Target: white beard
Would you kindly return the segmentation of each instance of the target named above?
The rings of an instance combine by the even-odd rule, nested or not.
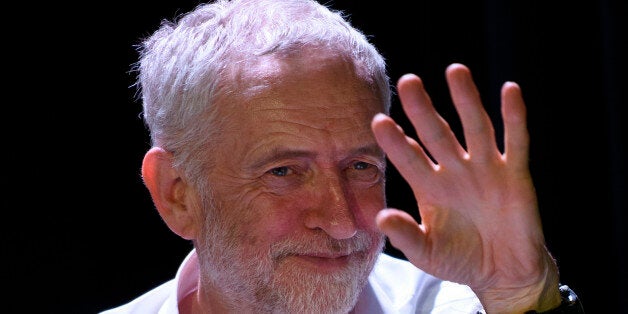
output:
[[[202,232],[203,238],[196,242],[201,274],[201,284],[221,296],[223,303],[237,313],[308,313],[327,314],[348,313],[355,305],[373,267],[377,257],[384,247],[384,235],[374,237],[361,230],[351,239],[335,240],[322,231],[315,238],[301,239],[291,238],[275,244],[265,252],[259,252],[253,257],[241,244],[247,241],[234,225],[220,216],[218,208],[205,206],[206,217]],[[350,254],[348,268],[329,274],[315,272],[290,262],[291,256],[308,252],[330,252]],[[377,241],[377,249],[370,251],[373,241]],[[212,205],[206,200],[205,205]]]

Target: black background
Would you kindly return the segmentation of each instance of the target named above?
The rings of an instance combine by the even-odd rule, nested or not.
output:
[[[3,307],[11,313],[93,313],[124,303],[171,277],[192,245],[171,233],[160,219],[139,176],[141,159],[149,146],[129,70],[137,58],[134,45],[157,28],[162,18],[171,19],[197,5],[198,1],[141,1],[124,3],[102,2],[71,4],[21,2],[5,8],[3,40],[5,84],[1,118],[3,135],[2,208],[2,281],[5,287]],[[463,62],[471,68],[488,110],[499,129],[499,89],[504,81],[511,80],[521,84],[528,109],[532,144],[530,165],[536,184],[547,243],[559,263],[562,281],[570,285],[582,298],[588,313],[626,313],[627,255],[626,120],[626,8],[622,1],[464,1],[370,2],[337,0],[330,5],[347,11],[352,22],[370,36],[387,59],[392,80],[409,71],[421,75],[439,111],[460,131],[444,82],[444,68],[452,62]],[[390,205],[415,212],[412,194],[392,168],[388,188]],[[396,101],[391,115],[407,126]]]

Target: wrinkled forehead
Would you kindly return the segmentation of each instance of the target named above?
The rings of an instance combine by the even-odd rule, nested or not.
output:
[[[223,125],[227,124],[227,128],[249,129],[251,125],[262,126],[282,132],[303,133],[300,127],[307,126],[307,130],[323,130],[327,135],[340,134],[349,128],[363,136],[370,134],[370,121],[375,114],[384,110],[384,103],[381,99],[381,95],[370,81],[355,71],[355,65],[335,55],[310,52],[308,54],[279,58],[275,56],[265,56],[249,67],[242,67],[231,90],[217,104]],[[322,136],[322,133],[310,132],[310,135]]]
[[[323,86],[336,90],[344,90],[348,92],[359,88],[365,93],[363,97],[371,99],[375,98],[379,99],[381,95],[375,82],[363,65],[357,64],[355,60],[345,57],[345,53],[319,47],[302,48],[297,50],[286,50],[278,53],[261,56],[241,62],[239,65],[235,65],[231,72],[236,92],[239,96],[248,97],[253,97],[257,94],[274,89],[279,89],[285,85],[309,82],[313,89],[319,89]],[[385,105],[385,101],[380,99],[382,110]],[[325,93],[324,89],[318,91]]]

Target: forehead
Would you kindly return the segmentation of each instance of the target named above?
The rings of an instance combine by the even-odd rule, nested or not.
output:
[[[236,137],[241,146],[248,144],[247,149],[255,150],[262,147],[266,150],[272,150],[279,146],[297,147],[309,150],[313,147],[318,150],[324,149],[335,150],[351,150],[361,146],[371,145],[374,141],[370,128],[370,121],[375,114],[382,111],[384,106],[377,90],[366,80],[361,78],[355,73],[353,65],[332,54],[319,54],[311,53],[303,57],[291,57],[287,59],[266,58],[253,67],[243,70],[238,77],[237,92],[229,95],[223,104],[230,104],[221,108],[228,122],[224,134],[228,141]]]
[[[358,72],[355,65],[347,61],[335,52],[315,50],[304,53],[291,55],[284,58],[273,56],[266,56],[259,59],[252,65],[242,69],[236,80],[238,87],[236,97],[241,98],[236,102],[242,107],[233,109],[247,111],[282,110],[287,112],[305,112],[313,110],[319,112],[321,117],[326,113],[329,117],[338,116],[349,116],[362,112],[380,112],[384,110],[384,102],[372,79]]]

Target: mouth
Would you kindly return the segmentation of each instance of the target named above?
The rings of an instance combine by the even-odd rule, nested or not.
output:
[[[367,233],[362,232],[352,239],[337,240],[329,238],[317,239],[292,239],[275,243],[270,249],[271,258],[276,266],[300,269],[313,273],[324,274],[338,274],[360,266],[370,260],[371,256],[374,252],[374,243]]]
[[[346,269],[350,263],[352,255],[328,254],[308,253],[306,254],[297,254],[288,256],[287,260],[293,262],[302,267],[310,269],[317,272],[328,273]]]

